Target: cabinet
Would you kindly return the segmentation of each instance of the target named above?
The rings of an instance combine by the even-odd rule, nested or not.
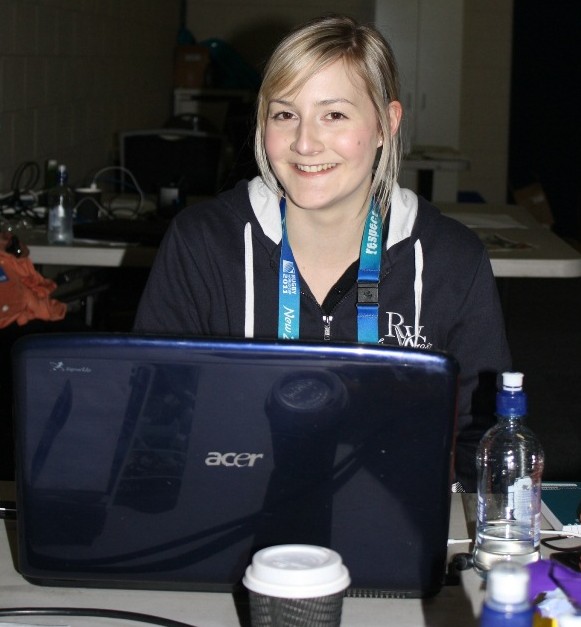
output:
[[[225,130],[228,118],[236,114],[241,108],[245,114],[254,107],[255,94],[249,91],[239,90],[227,90],[202,88],[198,89],[188,88],[175,88],[174,93],[174,104],[173,109],[174,115],[189,114],[195,114],[200,115],[215,125],[218,130]]]
[[[256,93],[249,90],[198,89],[178,88],[174,90],[174,102],[173,111],[175,116],[186,114],[194,114],[211,123],[217,130],[225,135],[227,142],[227,174],[223,186],[227,187],[232,185],[242,178],[251,178],[258,173],[254,157],[252,136],[253,130]]]
[[[401,92],[400,98],[404,108],[403,135],[406,152],[411,152],[413,146],[449,147],[455,150],[460,149],[460,109],[463,19],[463,0],[376,0],[376,25],[392,46],[400,70]],[[434,183],[434,200],[455,200],[459,175],[455,172],[442,172],[437,174]],[[415,187],[409,180],[401,180],[406,187]],[[403,177],[414,175],[404,170]]]

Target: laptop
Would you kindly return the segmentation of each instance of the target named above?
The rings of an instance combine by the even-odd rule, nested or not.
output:
[[[34,334],[17,341],[13,351],[14,366],[19,570],[30,582],[48,585],[214,591],[240,591],[242,575],[257,549],[278,544],[303,543],[330,547],[340,553],[353,579],[348,595],[380,597],[424,597],[436,594],[443,584],[446,563],[458,366],[450,355],[416,349],[372,345],[207,339],[123,334]]]

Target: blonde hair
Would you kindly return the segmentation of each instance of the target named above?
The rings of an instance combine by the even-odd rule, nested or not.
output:
[[[362,79],[375,109],[383,142],[380,148],[370,192],[377,199],[384,217],[388,209],[392,190],[398,176],[401,158],[401,141],[399,131],[392,133],[387,107],[391,101],[399,100],[399,76],[392,49],[385,39],[375,28],[358,24],[355,20],[347,16],[330,15],[318,18],[296,29],[281,41],[267,63],[257,102],[257,122],[255,136],[255,155],[260,172],[267,186],[274,192],[279,192],[279,184],[269,163],[264,146],[264,139],[270,101],[275,97],[297,91],[318,71],[340,59],[344,60],[348,68]]]

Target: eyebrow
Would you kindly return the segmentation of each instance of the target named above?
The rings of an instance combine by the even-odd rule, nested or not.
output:
[[[316,106],[327,106],[337,104],[347,104],[353,106],[353,102],[345,98],[331,98],[316,102]],[[269,103],[270,105],[275,104],[279,104],[285,106],[294,106],[294,102],[282,99],[272,99]]]

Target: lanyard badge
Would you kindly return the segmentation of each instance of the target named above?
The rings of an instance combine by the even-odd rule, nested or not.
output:
[[[357,341],[361,343],[378,343],[378,289],[381,259],[382,237],[382,221],[377,203],[372,199],[367,216],[362,239],[357,284],[357,322],[358,334]],[[298,269],[288,239],[286,228],[286,200],[283,196],[280,202],[282,229],[281,255],[279,270],[279,298],[278,335],[279,339],[299,339],[300,319],[300,285]]]

